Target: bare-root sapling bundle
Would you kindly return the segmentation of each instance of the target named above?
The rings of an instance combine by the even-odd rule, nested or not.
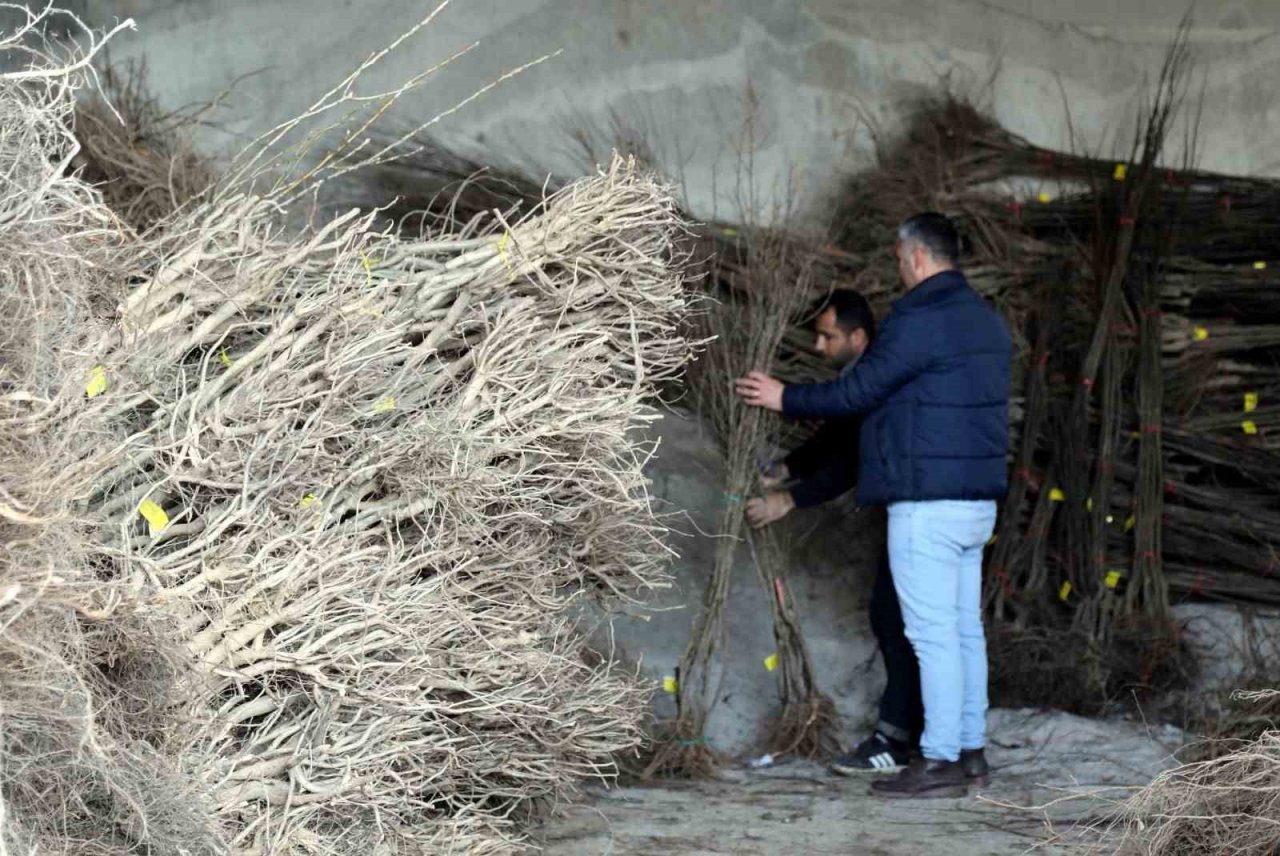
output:
[[[49,712],[19,727],[5,721],[6,741],[43,733],[46,744],[6,743],[3,786],[14,850],[58,840],[73,852],[421,852],[506,852],[521,843],[530,813],[568,793],[581,777],[608,775],[614,755],[638,744],[648,695],[635,674],[588,657],[570,616],[578,598],[631,599],[664,582],[664,531],[647,504],[638,432],[655,385],[679,373],[691,350],[681,325],[686,298],[676,239],[684,227],[667,187],[622,160],[549,198],[518,222],[496,215],[467,234],[403,240],[374,228],[375,213],[345,212],[295,233],[288,214],[321,183],[361,164],[363,115],[350,118],[342,149],[307,166],[309,128],[293,122],[271,132],[207,195],[139,238],[93,206],[56,218],[65,202],[99,204],[82,182],[51,194],[74,154],[68,135],[73,91],[58,75],[41,114],[16,96],[6,166],[20,188],[5,202],[5,224],[44,229],[6,245],[5,303],[42,314],[31,342],[5,339],[5,356],[43,355],[5,370],[3,417],[25,431],[20,447],[2,447],[5,520],[27,528],[6,532],[3,645],[35,646],[30,601],[42,591],[62,624],[45,649],[14,653],[2,711]],[[65,275],[98,246],[107,246],[111,288],[81,288]],[[72,748],[65,777],[24,781],[62,744]],[[357,103],[352,77],[320,100],[310,118]],[[76,521],[62,536],[41,525],[57,511]],[[104,683],[92,670],[133,675],[133,683]],[[30,475],[9,459],[37,451]],[[46,680],[25,697],[13,692],[35,676]],[[150,703],[151,716],[122,716]]]
[[[241,846],[265,852],[314,840],[345,853],[366,847],[376,835],[416,846],[479,848],[518,837],[520,812],[561,794],[578,776],[605,773],[612,755],[636,744],[644,695],[634,678],[609,667],[588,668],[565,612],[580,591],[627,597],[660,582],[664,551],[644,494],[640,455],[630,431],[652,385],[679,369],[688,349],[676,328],[684,296],[669,254],[679,222],[664,188],[620,163],[550,199],[536,215],[467,239],[403,241],[369,231],[372,215],[346,214],[296,240],[280,234],[273,199],[229,191],[175,225],[151,247],[156,271],[128,296],[119,333],[101,356],[121,458],[97,478],[89,505],[110,537],[103,555],[180,618],[191,650],[209,679],[214,724],[190,751],[210,762],[203,772]]]
[[[803,635],[800,618],[786,572],[790,547],[786,529],[777,525],[747,532],[751,554],[771,612],[776,650],[766,660],[767,667],[776,672],[781,710],[768,726],[766,738],[770,751],[776,754],[799,754],[809,758],[832,755],[839,749],[837,712],[831,698],[819,690]],[[788,330],[807,313],[814,286],[814,252],[801,238],[778,231],[751,229],[747,234],[746,275],[749,279],[746,303],[747,333],[773,346],[765,364],[769,371],[778,361],[780,346]],[[756,437],[725,435],[754,449],[753,463],[767,450],[777,447],[785,429],[778,417],[766,415]],[[734,347],[734,336],[727,330],[720,334],[727,347]],[[749,491],[755,486],[749,481],[742,490]]]
[[[710,300],[706,311],[698,314],[698,337],[711,340],[707,350],[686,374],[692,406],[712,428],[724,456],[725,486],[712,572],[677,674],[677,718],[666,726],[646,774],[705,776],[720,762],[706,740],[707,719],[717,697],[717,669],[724,670],[727,654],[723,618],[737,547],[747,534],[753,559],[771,607],[777,651],[767,659],[778,676],[782,711],[767,735],[775,750],[815,754],[828,740],[835,724],[834,704],[817,690],[793,601],[782,571],[786,556],[776,531],[745,533],[743,501],[757,486],[759,457],[776,447],[783,430],[778,416],[743,406],[732,390],[732,379],[752,370],[770,370],[784,336],[811,299],[812,273],[799,240],[783,232],[752,226],[742,241],[717,247],[732,254],[729,258],[708,254],[704,279]],[[731,289],[717,287],[731,269],[736,279]]]
[[[98,455],[83,452],[101,438],[105,403],[97,398],[89,344],[108,331],[126,279],[124,236],[102,198],[69,170],[80,148],[70,129],[75,90],[86,82],[83,67],[102,42],[74,18],[45,11],[0,41],[5,59],[25,58],[25,70],[0,75],[0,305],[6,323],[0,331],[0,852],[17,855],[40,854],[222,853],[221,839],[207,797],[170,750],[169,735],[188,727],[190,671],[173,621],[144,595],[93,560],[92,536],[76,513],[75,502],[89,492]],[[85,36],[85,53],[59,58],[29,48],[55,15]]]
[[[1252,742],[1239,743],[1227,752],[1209,760],[1186,764],[1160,774],[1150,784],[1126,800],[1108,828],[1119,837],[1117,851],[1153,854],[1176,853],[1191,856],[1215,856],[1226,853],[1259,856],[1275,853],[1280,836],[1280,732],[1269,730]],[[1263,701],[1275,697],[1276,691],[1257,691],[1246,694],[1248,701]]]
[[[143,234],[210,189],[217,175],[211,162],[194,151],[192,135],[201,120],[200,111],[171,111],[163,109],[146,88],[145,66],[108,67],[101,74],[101,88],[78,98],[75,110],[75,135],[80,147],[73,166],[81,170],[83,179],[96,187],[111,210],[129,227]]]

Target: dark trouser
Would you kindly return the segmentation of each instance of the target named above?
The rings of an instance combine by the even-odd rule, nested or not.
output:
[[[918,664],[914,650],[906,635],[899,599],[893,582],[887,554],[883,554],[878,565],[869,606],[870,623],[880,648],[886,671],[886,685],[880,704],[877,730],[889,738],[914,746],[918,743],[924,726],[924,715]]]

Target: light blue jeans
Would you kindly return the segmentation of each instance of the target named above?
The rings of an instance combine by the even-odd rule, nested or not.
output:
[[[988,669],[981,610],[983,548],[993,533],[996,516],[995,501],[928,501],[895,503],[889,506],[888,545],[892,576],[901,604],[907,637],[913,645],[919,663],[925,718],[920,751],[928,759],[957,761],[961,749],[984,748]]]

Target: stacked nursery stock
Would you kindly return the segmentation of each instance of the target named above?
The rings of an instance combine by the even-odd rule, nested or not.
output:
[[[2,202],[4,334],[0,380],[0,436],[2,792],[8,851],[207,853],[506,852],[522,838],[529,813],[583,777],[609,773],[614,754],[637,745],[647,691],[634,674],[590,658],[568,615],[578,598],[629,599],[664,581],[664,532],[647,503],[638,433],[654,388],[680,371],[692,348],[680,331],[687,297],[673,242],[684,227],[668,190],[623,160],[560,191],[516,221],[495,215],[463,237],[437,232],[410,241],[373,228],[374,215],[353,210],[299,234],[283,226],[290,205],[351,160],[297,176],[266,168],[297,156],[274,139],[239,162],[224,180],[139,238],[67,166],[77,153],[69,122],[82,71],[33,52],[29,71],[0,80],[0,156],[10,189]],[[317,105],[322,113],[351,104],[341,87]],[[24,50],[21,32],[2,47]]]

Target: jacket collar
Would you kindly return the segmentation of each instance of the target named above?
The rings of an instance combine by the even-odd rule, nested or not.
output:
[[[957,269],[948,269],[940,272],[924,280],[896,301],[897,304],[907,308],[928,301],[931,297],[962,288],[967,286],[967,281],[963,273]]]

